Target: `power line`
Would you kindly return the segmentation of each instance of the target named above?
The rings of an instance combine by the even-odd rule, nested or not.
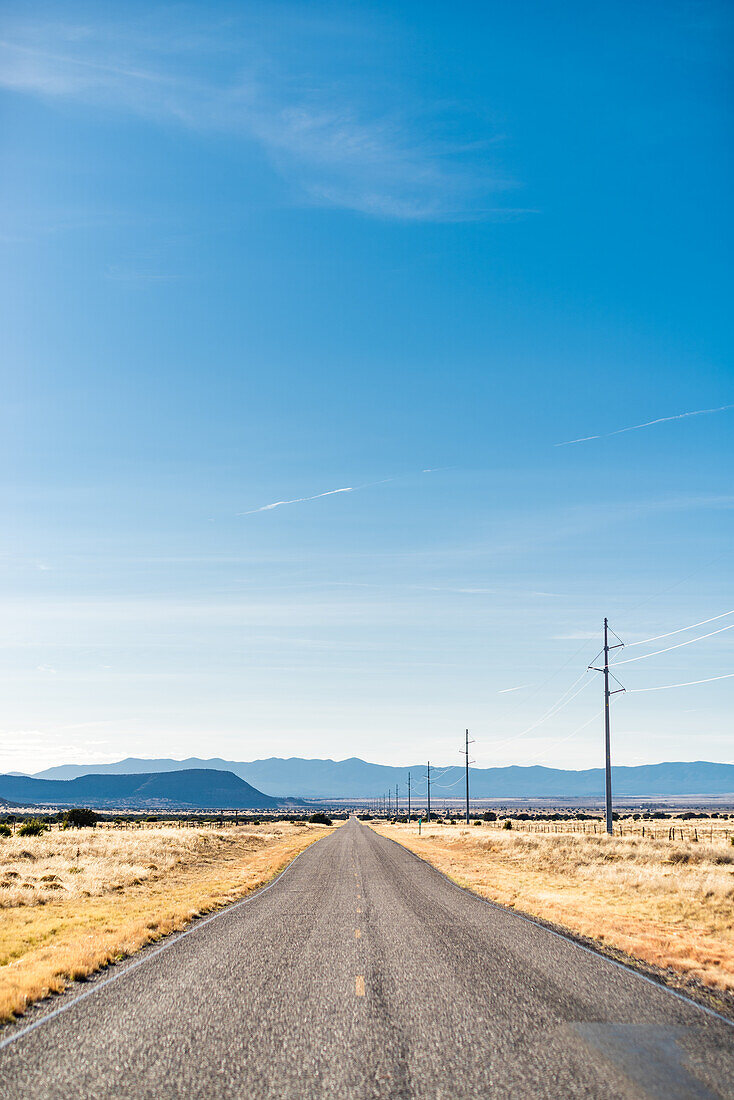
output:
[[[645,688],[629,689],[629,693],[636,693],[665,690],[701,684],[722,680],[734,677],[734,673],[730,673],[695,681],[691,681],[682,683],[658,686]]]
[[[426,777],[427,783],[427,823],[430,824],[431,818],[431,806],[430,797],[431,785],[430,762],[428,760]]]
[[[671,585],[650,595],[631,607],[624,608],[620,614],[627,615],[641,607],[657,599],[661,596],[666,594],[682,584],[687,580],[727,557],[732,551],[729,549],[722,554],[702,564]]]
[[[509,713],[514,713],[520,706],[525,704],[537,695],[539,691],[558,675],[562,671],[587,647],[587,639],[585,639],[578,648],[562,665],[557,668],[547,677],[542,681],[535,685],[533,690],[529,695],[519,699],[515,706],[510,709]]]
[[[588,675],[588,668],[582,674],[544,714],[533,724],[513,737],[507,738],[495,744],[494,748],[501,748],[513,743],[536,729],[546,721],[555,716],[569,704],[590,685],[591,679],[587,680],[575,693],[565,698],[572,689]]]
[[[657,651],[621,661],[615,662],[615,666],[628,664],[659,655],[694,643],[711,637],[723,632],[734,629],[734,623],[726,626],[702,636],[697,637]]]
[[[734,610],[732,610],[702,621],[656,636],[639,641],[627,643],[626,647],[629,648],[650,643],[688,630],[693,629],[728,616],[734,614]]]
[[[611,692],[609,685],[609,651],[625,646],[621,641],[616,645],[609,646],[608,637],[610,630],[606,616],[604,622],[603,645],[604,663],[603,668],[599,669],[594,666],[588,667],[604,673],[604,705],[605,727],[605,792],[606,814],[606,831],[611,836],[613,832],[612,801],[611,768],[610,725],[610,700],[612,695],[625,690],[623,686]]]
[[[433,784],[434,786],[438,786],[444,790],[448,790],[453,788],[463,781],[464,776],[460,773],[458,778],[453,782],[449,784]]]
[[[602,709],[593,715],[582,724],[569,734],[554,743],[544,752],[531,759],[530,763],[534,763],[546,757],[553,750],[573,737],[587,727],[594,721],[604,713]],[[527,765],[527,761],[524,763]]]
[[[469,782],[469,766],[470,762],[469,757],[469,745],[474,741],[470,742],[468,727],[465,732],[465,768],[466,790],[466,824],[470,824],[470,805]]]

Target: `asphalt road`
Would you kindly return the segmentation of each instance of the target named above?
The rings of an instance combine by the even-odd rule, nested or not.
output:
[[[56,1003],[62,1010],[42,1009],[29,1030],[27,1022],[0,1033],[0,1095],[13,1100],[55,1098],[137,1100],[248,1098],[419,1098],[427,1100],[533,1097],[567,1100],[581,1096],[621,1100],[734,1097],[734,1026],[637,974],[509,912],[490,906],[459,888],[407,851],[353,820],[304,852],[271,887],[200,925]]]

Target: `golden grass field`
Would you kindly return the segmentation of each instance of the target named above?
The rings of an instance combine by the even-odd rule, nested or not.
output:
[[[123,829],[111,827],[50,832],[38,837],[0,838],[0,1020],[22,1012],[29,1003],[64,988],[67,984],[133,952],[149,942],[186,925],[193,918],[244,896],[268,881],[308,845],[330,831],[328,827],[282,822],[226,828],[179,828],[174,825]]]
[[[671,974],[682,983],[694,981],[729,994],[734,993],[734,847],[728,834],[732,823],[670,822],[656,826],[656,838],[641,835],[641,823],[621,837],[571,831],[579,826],[553,823],[554,832],[532,832],[533,824],[507,831],[498,825],[423,825],[421,837],[416,824],[377,826],[377,831],[414,851],[463,886],[501,904],[544,919]],[[674,828],[687,839],[668,840],[670,827]]]

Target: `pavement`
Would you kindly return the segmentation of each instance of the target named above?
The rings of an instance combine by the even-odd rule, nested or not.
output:
[[[462,890],[405,849],[353,819],[309,848],[269,887],[57,999],[46,1002],[20,1022],[0,1031],[0,1096],[14,1099],[134,1100],[261,1098],[304,1100],[320,1098],[455,1100],[502,1098],[673,1100],[734,1096],[734,1027],[726,1020],[638,974],[543,927]]]

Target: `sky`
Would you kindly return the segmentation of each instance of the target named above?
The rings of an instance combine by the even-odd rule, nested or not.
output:
[[[605,617],[628,645],[614,672],[627,689],[612,702],[613,762],[623,764],[700,759],[731,761],[734,678],[734,382],[731,309],[731,7],[719,2],[411,3],[33,3],[0,7],[0,147],[2,391],[0,431],[3,533],[0,584],[0,772],[129,756],[359,757],[391,764],[458,764],[467,726],[477,764],[587,768],[603,764],[602,682],[592,671]]]

